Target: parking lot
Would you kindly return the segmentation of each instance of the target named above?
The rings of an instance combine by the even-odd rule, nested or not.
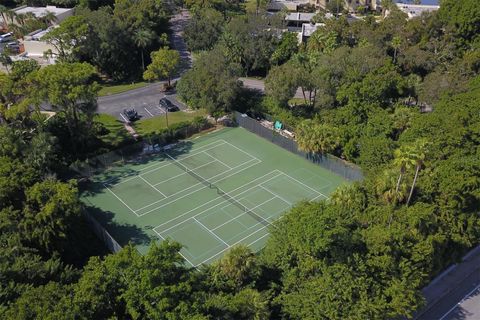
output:
[[[165,112],[163,108],[159,106],[159,100],[165,97],[181,110],[186,109],[185,105],[177,101],[176,94],[172,94],[166,95],[160,91],[160,83],[156,83],[145,87],[119,94],[108,96],[98,98],[98,107],[97,112],[109,114],[115,116],[121,121],[125,121],[123,110],[135,108],[141,120],[157,116],[163,115]]]

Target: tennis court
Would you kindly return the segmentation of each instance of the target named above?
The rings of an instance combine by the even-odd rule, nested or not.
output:
[[[190,265],[195,267],[213,262],[232,246],[243,243],[255,250],[261,249],[266,241],[273,222],[296,203],[303,200],[317,200],[326,199],[329,193],[344,180],[338,176],[296,155],[292,154],[241,128],[229,128],[194,139],[168,146],[147,158],[134,159],[123,165],[96,176],[89,190],[84,194],[83,199],[93,210],[95,216],[120,243],[131,241],[139,245],[140,251],[145,250],[150,239],[171,239],[182,244],[181,254]]]

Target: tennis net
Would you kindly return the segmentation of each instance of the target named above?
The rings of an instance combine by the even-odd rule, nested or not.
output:
[[[265,226],[271,226],[271,223],[270,223],[266,220],[245,206],[243,205],[237,200],[224,191],[218,187],[214,185],[212,185],[213,187],[217,189],[217,193],[223,197],[225,199],[231,203],[235,205],[247,214],[249,215],[257,221]]]
[[[265,226],[271,226],[271,223],[266,220],[252,211],[248,208],[240,203],[240,202],[218,187],[196,173],[172,157],[170,155],[166,154],[176,165],[195,178],[206,186],[212,189],[216,189],[218,194],[222,196],[225,199],[239,208],[244,212]]]
[[[211,183],[207,180],[196,173],[195,172],[179,162],[179,161],[167,154],[168,157],[180,168],[184,170],[184,171],[192,176],[206,186],[210,188],[213,188]]]

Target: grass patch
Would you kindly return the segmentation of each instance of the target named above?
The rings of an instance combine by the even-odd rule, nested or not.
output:
[[[135,82],[137,83],[125,84],[102,84],[98,96],[106,96],[125,92],[131,90],[144,87],[148,85],[150,83],[146,82]]]
[[[159,116],[135,122],[134,126],[139,134],[144,135],[160,131],[162,129],[166,128],[166,120],[164,115]],[[206,114],[205,110],[202,109],[191,112],[187,112],[181,111],[168,113],[168,122],[170,126],[176,123],[188,121],[192,120],[196,117],[205,116]]]
[[[94,122],[101,125],[103,129],[99,138],[108,146],[114,148],[120,146],[125,143],[133,139],[124,126],[122,122],[117,119],[113,116],[106,114],[99,114],[94,117]]]

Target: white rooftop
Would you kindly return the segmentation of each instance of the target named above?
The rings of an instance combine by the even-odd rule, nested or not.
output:
[[[319,27],[324,26],[326,25],[322,23],[311,24],[309,23],[305,23],[303,24],[302,25],[302,36],[305,37],[310,37]]]
[[[32,13],[38,18],[40,18],[46,15],[50,12],[56,15],[57,16],[67,12],[73,10],[72,8],[59,8],[55,6],[37,7],[22,6],[12,10],[17,14],[21,14]]]
[[[437,5],[420,5],[410,4],[400,3],[396,3],[397,7],[402,11],[404,12],[411,18],[419,16],[424,12],[429,12],[438,10],[441,7]]]
[[[288,13],[285,18],[285,20],[290,21],[308,21],[312,20],[315,15],[317,14],[313,13],[305,13],[295,12],[293,13]]]

